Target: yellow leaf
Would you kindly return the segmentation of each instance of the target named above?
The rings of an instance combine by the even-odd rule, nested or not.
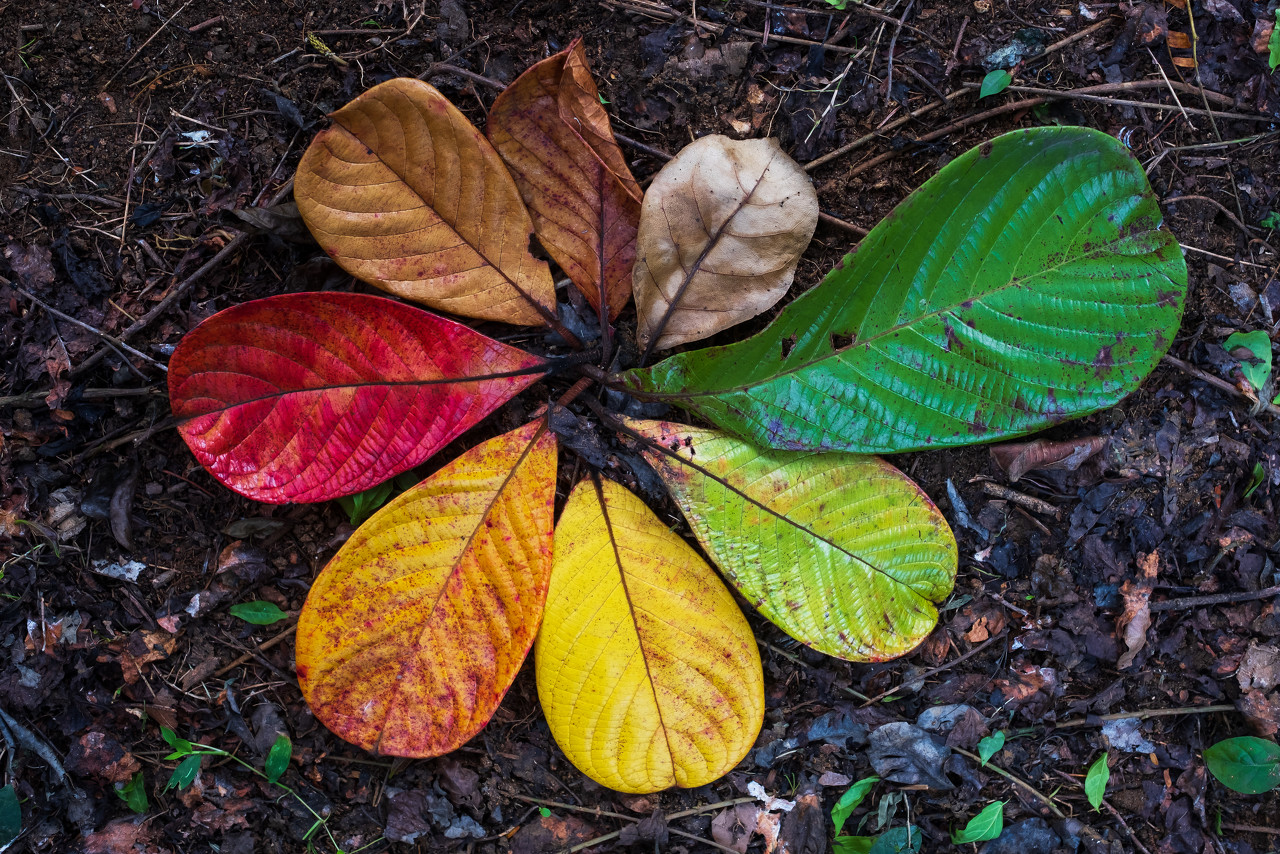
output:
[[[463,114],[429,84],[413,79],[394,79],[373,87],[331,115],[334,124],[318,134],[298,165],[294,190],[300,213],[321,246],[350,274],[387,291],[457,315],[534,326],[554,318],[554,289],[548,266],[528,252],[532,222],[512,179],[497,152]]]
[[[731,770],[751,748],[763,721],[763,673],[751,630],[727,588],[692,548],[672,532],[633,494],[611,481],[582,482],[571,494],[556,530],[554,563],[543,626],[535,648],[538,693],[553,736],[570,761],[595,781],[621,792],[643,793],[708,784]]]
[[[557,441],[540,421],[479,445],[388,504],[354,534],[315,581],[299,619],[296,646],[297,675],[304,696],[317,718],[343,739],[377,753],[419,757],[441,755],[465,743],[487,723],[516,676],[532,644],[542,614],[550,571]]]

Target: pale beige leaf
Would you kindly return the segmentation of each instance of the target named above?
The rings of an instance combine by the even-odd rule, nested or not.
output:
[[[816,192],[804,171],[772,139],[739,141],[713,134],[688,145],[657,174],[643,200],[633,287],[639,314],[639,342],[646,352],[699,340],[765,311],[783,296],[793,279],[798,260],[813,235],[819,216]]]

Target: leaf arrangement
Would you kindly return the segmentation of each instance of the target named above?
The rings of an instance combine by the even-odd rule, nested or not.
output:
[[[172,407],[190,449],[211,474],[239,494],[264,502],[322,501],[362,493],[417,466],[533,384],[546,404],[529,424],[482,441],[380,509],[353,535],[316,580],[297,625],[297,677],[316,716],[342,738],[378,753],[432,757],[460,747],[487,723],[534,647],[538,693],[553,735],[570,761],[599,783],[630,793],[707,784],[733,768],[752,746],[764,715],[760,654],[732,590],[793,638],[830,655],[863,662],[906,654],[931,631],[957,571],[956,543],[941,513],[917,485],[874,454],[995,441],[1108,407],[1135,388],[1171,343],[1186,292],[1186,267],[1139,166],[1114,138],[1082,128],[1037,128],[1001,136],[955,159],[893,211],[827,278],[787,305],[762,332],[732,345],[685,351],[645,368],[651,354],[699,340],[772,308],[785,294],[818,221],[817,196],[803,171],[771,140],[698,139],[640,190],[616,144],[579,42],[531,68],[495,101],[483,135],[433,87],[412,79],[381,83],[338,110],[304,155],[294,183],[299,209],[322,247],[352,275],[387,292],[461,317],[548,328],[542,353],[528,353],[395,299],[346,293],[299,293],[223,310],[186,336],[169,366]],[[604,425],[619,453],[665,484],[701,548],[701,555],[611,474],[564,423]],[[616,415],[584,391],[593,381],[612,390],[610,398],[674,404],[711,427]],[[593,317],[572,332],[531,234],[574,285],[569,302]],[[571,471],[583,473],[555,518],[558,462],[576,455]],[[620,347],[614,323],[635,295],[636,346]],[[562,375],[579,378],[558,400],[548,392]]]

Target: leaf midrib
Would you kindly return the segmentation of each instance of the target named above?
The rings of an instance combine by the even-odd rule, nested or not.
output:
[[[672,452],[661,443],[628,428],[628,431],[652,443],[648,448],[658,448],[664,455],[674,458],[764,511],[764,512],[809,535],[833,549],[848,556],[853,561],[882,576],[894,585],[904,588],[911,594],[931,605],[937,604],[917,591],[908,584],[896,578],[885,570],[807,527],[802,525],[746,493],[724,478],[711,472],[677,452]]]
[[[736,386],[699,390],[695,392],[641,392],[646,398],[668,400],[684,400],[745,392],[787,376],[804,371],[814,366],[859,348],[868,349],[870,345],[895,333],[946,313],[953,312],[968,302],[984,301],[1009,289],[1050,274],[1068,264],[1078,263],[1108,253],[1110,249],[1139,235],[1132,234],[1119,237],[1098,247],[1095,251],[1065,258],[1061,262],[1021,278],[1013,278],[1007,283],[977,295],[973,295],[917,316],[854,342],[844,348],[826,353],[795,366],[774,372],[764,378]],[[1150,228],[1141,234],[1151,234]]]

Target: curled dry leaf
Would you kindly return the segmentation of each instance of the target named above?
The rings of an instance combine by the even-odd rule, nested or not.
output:
[[[547,366],[542,360],[425,311],[383,297],[338,293],[301,293],[254,301],[225,310],[203,322],[183,339],[170,361],[168,378],[171,406],[182,436],[199,462],[221,483],[251,499],[271,503],[322,501],[362,491],[417,465],[537,379]]]
[[[733,769],[751,747],[763,722],[763,673],[752,631],[727,588],[698,554],[625,488],[610,481],[583,481],[572,491],[555,531],[554,561],[543,626],[535,647],[538,694],[551,732],[568,759],[592,780],[624,793],[647,793],[675,786],[687,788],[707,784]]]
[[[1086,461],[1107,446],[1108,438],[1099,436],[1068,440],[1054,440],[1038,439],[1025,442],[1013,442],[992,446],[990,450],[993,460],[1006,474],[1011,482],[1015,482],[1030,471],[1041,470],[1075,471]]]
[[[1135,581],[1126,581],[1121,588],[1124,605],[1123,614],[1116,620],[1117,631],[1127,648],[1117,661],[1117,669],[1122,670],[1131,666],[1139,652],[1145,647],[1147,629],[1151,626],[1150,598],[1158,571],[1158,553],[1153,551],[1149,554],[1137,556],[1141,577]]]
[[[343,739],[377,753],[420,757],[441,755],[462,745],[486,724],[517,675],[540,624],[551,565],[556,441],[540,421],[480,444],[387,505],[352,536],[314,583],[298,622],[296,656],[300,687],[315,716]]]
[[[530,212],[538,239],[598,312],[604,295],[610,319],[616,317],[630,297],[642,192],[616,143],[579,39],[564,51],[532,66],[496,99],[490,111],[485,133],[507,164]]]
[[[486,138],[436,88],[415,79],[394,79],[375,86],[332,114],[333,125],[317,135],[297,167],[294,192],[300,214],[322,247],[349,273],[386,291],[457,315],[535,326],[554,317],[554,289],[548,266],[528,252],[532,223],[509,172]]]
[[[796,266],[816,227],[819,212],[816,192],[804,171],[772,139],[736,141],[722,135],[710,135],[687,146],[657,174],[643,200],[633,285],[638,309],[638,344],[649,351],[699,340],[766,311],[782,297],[793,280]]]

